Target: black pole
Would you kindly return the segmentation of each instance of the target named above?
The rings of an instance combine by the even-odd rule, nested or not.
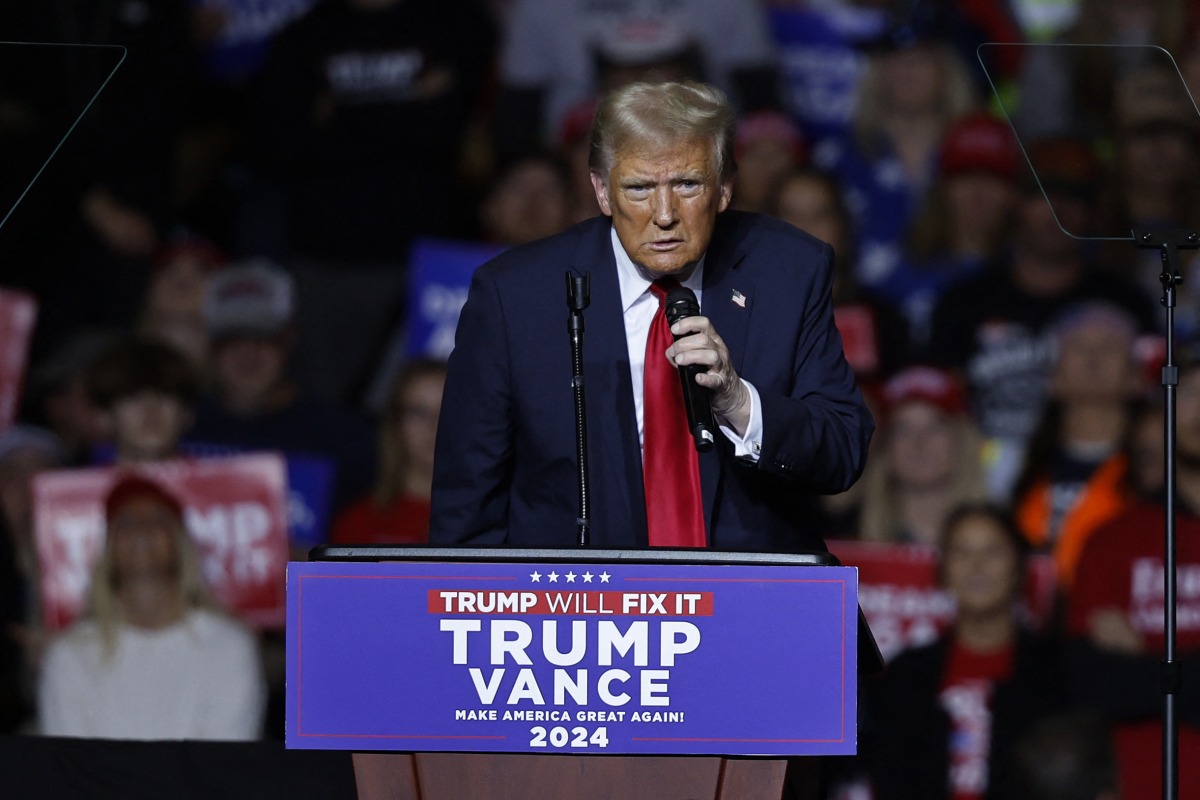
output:
[[[572,388],[574,404],[576,435],[576,455],[578,467],[578,491],[579,513],[577,520],[577,544],[582,547],[590,546],[590,497],[587,450],[586,409],[584,387],[583,353],[584,325],[583,311],[590,304],[590,273],[579,274],[572,271],[566,271],[567,301],[569,312],[568,325],[572,354]]]
[[[1175,361],[1175,325],[1176,287],[1183,282],[1178,263],[1179,249],[1200,249],[1200,235],[1186,231],[1150,232],[1134,230],[1134,237],[1139,247],[1158,249],[1163,270],[1159,277],[1164,290],[1161,300],[1166,316],[1166,350],[1162,375],[1164,391],[1164,457],[1166,498],[1164,542],[1164,659],[1161,665],[1160,682],[1164,700],[1162,756],[1163,800],[1178,800],[1178,745],[1179,737],[1177,701],[1181,688],[1181,668],[1176,651],[1177,619],[1176,550],[1176,405],[1179,371]]]

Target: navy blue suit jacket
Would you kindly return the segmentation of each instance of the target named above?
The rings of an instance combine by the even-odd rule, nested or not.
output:
[[[619,284],[607,217],[596,217],[557,235],[504,253],[476,271],[460,320],[445,390],[436,447],[431,543],[569,548],[577,539],[578,489],[565,280],[566,270],[591,273],[591,303],[585,313],[584,370],[586,390],[593,547],[632,548],[647,546],[642,469]],[[833,249],[804,233],[772,218],[732,211],[720,214],[705,259],[701,308],[727,345],[735,370],[759,390],[763,412],[763,447],[757,464],[735,459],[731,442],[718,433],[716,448],[699,456],[708,546],[720,550],[790,551],[824,549],[819,533],[812,528],[812,494],[844,491],[860,476],[874,424],[858,393],[833,321],[831,298]]]

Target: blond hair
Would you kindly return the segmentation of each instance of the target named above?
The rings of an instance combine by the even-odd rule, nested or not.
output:
[[[125,621],[118,593],[118,579],[111,554],[112,536],[106,536],[103,548],[93,567],[88,597],[88,615],[98,626],[106,657],[111,657],[115,651],[119,626]],[[182,608],[186,611],[201,609],[218,612],[220,608],[213,598],[203,577],[200,559],[195,544],[181,519],[171,525],[172,538],[176,555],[176,586]]]
[[[896,476],[883,452],[878,452],[868,461],[861,482],[863,488],[859,516],[858,538],[868,541],[897,541],[902,533],[896,490]],[[968,419],[959,417],[948,420],[955,442],[954,465],[949,509],[964,503],[983,502],[987,497],[981,458],[981,438],[975,426]],[[880,451],[886,446],[886,442],[880,442]]]
[[[711,85],[687,81],[654,83],[643,82],[633,83],[610,92],[600,102],[593,122],[589,163],[591,171],[606,180],[619,152],[645,145],[710,140],[717,174],[722,182],[731,179],[736,169],[733,154],[736,115],[726,95]]]
[[[397,375],[392,384],[386,407],[383,411],[379,429],[378,450],[378,477],[372,491],[372,497],[378,509],[386,509],[403,493],[405,475],[411,455],[406,451],[401,439],[400,431],[402,424],[402,397],[409,387],[425,377],[445,379],[447,370],[446,362],[434,359],[420,359],[407,364]]]
[[[857,105],[853,125],[855,139],[860,149],[866,154],[873,157],[879,155],[880,140],[884,133],[886,110],[884,106],[881,67],[878,57],[869,60],[860,78],[857,93]],[[934,57],[938,59],[942,82],[941,103],[937,111],[944,130],[953,121],[977,107],[979,103],[978,95],[963,60],[947,45],[936,45],[931,47]]]

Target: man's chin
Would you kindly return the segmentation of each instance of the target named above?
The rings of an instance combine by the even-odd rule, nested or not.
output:
[[[650,259],[644,259],[634,263],[652,280],[665,277],[676,277],[683,281],[690,274],[696,262],[679,259]]]

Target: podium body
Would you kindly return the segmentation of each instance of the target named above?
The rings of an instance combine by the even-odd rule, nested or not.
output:
[[[617,798],[778,798],[788,757],[854,753],[857,688],[857,573],[826,554],[757,554],[680,550],[631,551],[325,547],[313,552],[318,561],[288,565],[288,673],[286,741],[289,748],[354,750],[360,797]]]

